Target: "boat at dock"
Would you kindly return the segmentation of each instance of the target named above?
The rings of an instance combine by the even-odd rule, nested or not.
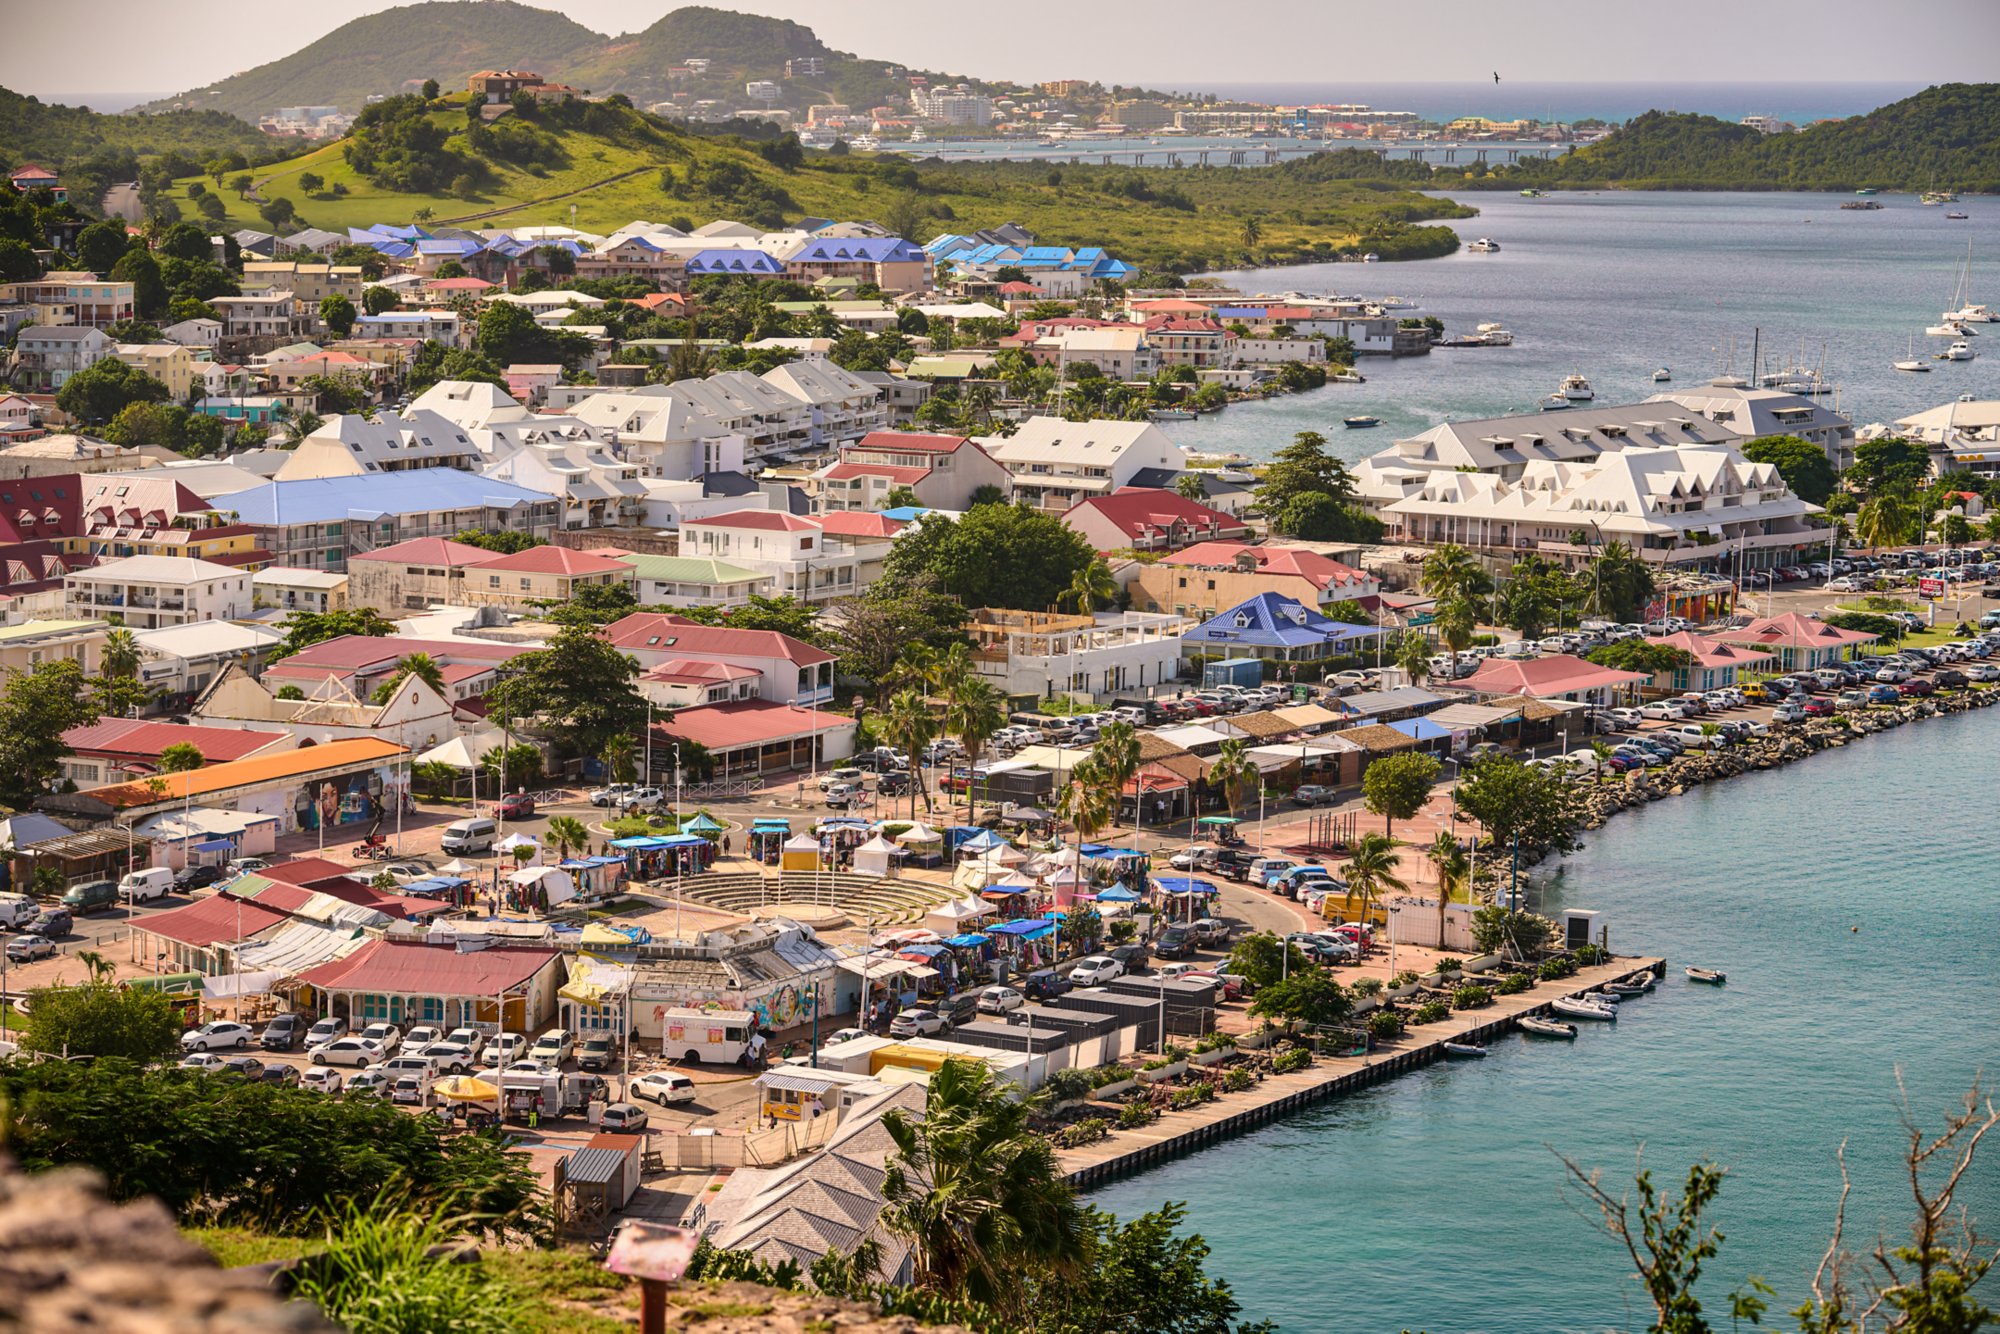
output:
[[[1447,1057],[1453,1059],[1475,1059],[1485,1057],[1488,1053],[1486,1047],[1476,1044],[1447,1041],[1441,1045]]]
[[[1572,998],[1558,998],[1550,1003],[1551,1012],[1569,1019],[1603,1022],[1617,1020],[1617,1010],[1614,1005],[1595,1003],[1582,997]]]
[[[1720,971],[1689,966],[1684,970],[1687,977],[1691,981],[1708,985],[1722,985],[1726,983],[1726,975]]]
[[[1603,990],[1614,996],[1622,998],[1644,996],[1650,988],[1637,983],[1618,981],[1605,984]]]
[[[1474,334],[1466,335],[1437,344],[1442,347],[1459,348],[1512,346],[1514,335],[1499,323],[1487,322],[1478,325]]]
[[[1538,404],[1541,411],[1551,411],[1567,409],[1572,406],[1571,401],[1560,393],[1554,393],[1540,400]]]
[[[1565,1039],[1575,1039],[1578,1031],[1574,1024],[1524,1014],[1517,1022],[1521,1030],[1531,1035],[1550,1038]]]
[[[1196,412],[1184,409],[1165,408],[1148,410],[1147,415],[1148,419],[1155,422],[1170,421],[1187,421],[1196,420],[1200,417]]]
[[[1366,382],[1365,378],[1358,373],[1351,370],[1334,374],[1329,377],[1330,381],[1336,383],[1359,384]]]

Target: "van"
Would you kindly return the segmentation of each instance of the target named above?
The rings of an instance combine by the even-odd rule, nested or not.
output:
[[[491,851],[498,837],[498,827],[495,820],[488,818],[472,818],[454,822],[445,828],[440,845],[442,852],[451,855],[476,855]]]
[[[1252,884],[1261,887],[1285,871],[1301,864],[1296,859],[1279,856],[1257,858],[1250,864],[1249,879]]]
[[[174,888],[176,874],[168,867],[152,867],[127,873],[118,883],[118,894],[120,899],[135,904],[152,901],[164,897]]]
[[[74,886],[63,895],[61,904],[75,914],[83,914],[115,908],[121,902],[118,883],[108,880],[99,880]]]
[[[0,928],[17,928],[34,919],[40,911],[39,906],[30,896],[16,893],[0,893]]]

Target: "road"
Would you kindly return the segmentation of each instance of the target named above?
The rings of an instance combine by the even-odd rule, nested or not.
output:
[[[107,190],[102,201],[102,209],[106,217],[118,217],[136,225],[144,220],[143,207],[139,198],[139,188],[136,181],[114,185]]]

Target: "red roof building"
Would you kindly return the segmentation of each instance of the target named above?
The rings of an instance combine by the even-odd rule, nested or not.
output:
[[[1876,642],[1881,637],[1874,633],[1831,626],[1816,618],[1794,612],[1755,620],[1740,629],[1720,629],[1711,637],[1732,644],[1765,651],[1775,657],[1785,672],[1815,669],[1837,662],[1862,645]]]
[[[493,1022],[496,997],[506,994],[505,1028],[512,1031],[537,1031],[555,1013],[557,989],[565,979],[561,951],[551,948],[503,945],[461,951],[455,945],[384,939],[370,942],[348,956],[301,972],[298,980],[325,992],[334,1012],[355,1025],[380,1019],[401,1023],[427,1022],[443,1027]]]
[[[223,763],[290,748],[296,741],[290,733],[247,730],[179,724],[156,720],[107,717],[63,732],[63,741],[70,753],[63,772],[82,788],[155,773],[164,750],[178,744],[193,744],[201,753],[205,763]]]
[[[1681,692],[1696,690],[1704,692],[1738,684],[1738,672],[1762,667],[1774,659],[1770,652],[1737,646],[1718,639],[1691,632],[1681,632],[1669,636],[1648,638],[1647,643],[1682,650],[1690,655],[1690,662],[1669,672],[1652,674],[1652,685]]]
[[[1553,654],[1531,659],[1488,658],[1473,675],[1452,683],[1448,687],[1485,694],[1530,696],[1539,699],[1560,699],[1597,704],[1610,704],[1614,696],[1648,679],[1647,674],[1604,667],[1572,655]]]
[[[915,492],[922,507],[954,511],[968,510],[982,488],[993,487],[1004,497],[1012,488],[1007,470],[967,436],[897,431],[874,431],[842,447],[837,461],[816,476],[823,515],[839,511],[870,511],[884,509],[889,493],[903,487]]]
[[[655,724],[655,749],[679,739],[699,743],[715,758],[717,778],[746,777],[762,773],[811,767],[815,736],[818,740],[820,766],[829,767],[850,753],[854,721],[846,716],[765,700],[741,700],[679,710],[668,721]]]
[[[635,612],[603,628],[610,644],[635,658],[644,672],[671,662],[683,664],[707,663],[754,670],[760,677],[757,693],[762,700],[776,704],[825,704],[832,700],[834,655],[779,632],[703,625],[672,614]]]
[[[909,525],[907,520],[895,519],[879,513],[850,510],[827,512],[816,519],[825,532],[855,542],[879,542],[892,540],[898,532]]]
[[[1242,520],[1166,489],[1131,487],[1080,501],[1063,514],[1064,523],[1084,536],[1098,550],[1172,551],[1200,542],[1249,536],[1249,527]]]

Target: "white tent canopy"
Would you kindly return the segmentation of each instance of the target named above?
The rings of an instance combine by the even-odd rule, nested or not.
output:
[[[908,845],[918,843],[942,842],[942,835],[919,822],[894,837],[898,844]]]
[[[969,897],[949,901],[928,910],[923,921],[924,926],[945,935],[959,934],[966,926],[996,912],[994,906],[979,899]]]
[[[788,840],[783,846],[783,851],[807,851],[818,852],[820,848],[819,839],[809,834],[800,833]]]
[[[506,737],[502,730],[490,728],[446,741],[418,755],[415,762],[441,762],[459,769],[472,770],[478,768],[482,757],[491,750],[503,748],[506,743]]]
[[[512,884],[523,889],[530,889],[539,886],[546,893],[547,906],[553,907],[576,897],[574,878],[567,872],[555,867],[541,866],[521,869],[511,873],[509,879]]]
[[[897,845],[878,833],[875,837],[855,849],[853,855],[854,870],[861,874],[883,876],[890,874],[894,860],[902,851]]]

